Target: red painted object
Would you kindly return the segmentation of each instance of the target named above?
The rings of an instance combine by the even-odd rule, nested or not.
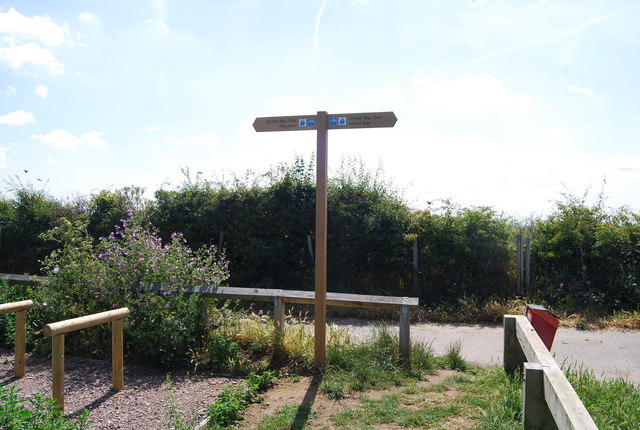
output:
[[[535,330],[549,351],[551,350],[552,344],[557,330],[560,324],[559,319],[552,313],[542,306],[536,305],[527,305],[525,308],[525,314]]]

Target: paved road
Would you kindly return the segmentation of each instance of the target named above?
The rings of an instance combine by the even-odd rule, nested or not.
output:
[[[614,378],[621,377],[630,381],[640,388],[640,333],[608,330],[604,331],[586,331],[560,327],[558,331],[551,351],[558,363],[574,364],[581,365],[593,371],[598,378]],[[484,366],[495,366],[502,365],[503,347],[503,326],[476,325],[423,324],[411,325],[411,336],[412,342],[420,341],[431,345],[438,355],[445,353],[450,344],[460,341],[461,345],[461,354],[468,362]],[[332,322],[338,326],[349,328],[357,337],[369,337],[371,332],[371,324],[358,320],[336,320]]]

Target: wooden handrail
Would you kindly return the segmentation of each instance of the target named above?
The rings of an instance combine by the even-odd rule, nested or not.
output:
[[[504,315],[504,362],[505,370],[509,373],[514,373],[519,369],[524,369],[523,418],[524,429],[545,428],[551,428],[556,427],[560,430],[597,430],[595,423],[589,413],[553,357],[540,338],[527,318],[522,315]]]
[[[14,373],[17,378],[23,377],[25,373],[26,336],[26,311],[30,309],[33,305],[33,300],[25,300],[23,301],[1,304],[0,307],[0,315],[10,313],[16,313],[15,322],[15,330]]]
[[[49,277],[33,275],[24,275],[5,273],[0,273],[0,280],[6,280],[21,283],[31,284],[35,284],[46,281],[50,279]]]
[[[10,313],[23,311],[28,310],[33,306],[33,300],[23,300],[25,301],[14,302],[10,303],[0,304],[0,315]]]
[[[46,324],[43,328],[43,334],[46,336],[53,336],[62,334],[93,326],[120,319],[126,318],[130,313],[129,308],[120,308],[118,309],[66,320],[54,323]]]
[[[255,288],[243,287],[220,287],[198,286],[190,286],[180,290],[185,293],[196,294],[206,297],[210,297],[237,300],[271,302],[274,296],[278,295],[282,298],[283,302],[301,304],[313,304],[315,300],[314,291]],[[362,295],[356,294],[326,292],[327,306],[335,306],[384,309],[400,309],[405,303],[404,297],[392,296]],[[406,302],[410,309],[417,309],[419,305],[419,299],[415,297],[408,297]],[[173,287],[154,284],[149,287],[154,291],[165,291]]]
[[[44,325],[43,330],[44,335],[52,337],[52,388],[54,403],[60,413],[64,413],[64,334],[74,331],[106,323],[112,321],[112,376],[113,388],[117,391],[124,389],[124,375],[123,370],[124,366],[123,353],[123,319],[130,315],[129,308],[120,308],[114,310],[71,319]]]

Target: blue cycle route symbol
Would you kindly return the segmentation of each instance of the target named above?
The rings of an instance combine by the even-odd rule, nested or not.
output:
[[[338,124],[338,118],[334,117],[331,117],[329,120],[329,125],[332,126],[337,126]]]
[[[345,117],[340,117],[339,120],[339,125],[341,126],[345,126],[347,123],[347,118]]]
[[[307,120],[305,119],[299,119],[299,123],[298,126],[301,127],[306,127],[307,123]]]
[[[316,123],[316,119],[314,118],[311,118],[307,119],[307,125],[310,127],[315,127]]]

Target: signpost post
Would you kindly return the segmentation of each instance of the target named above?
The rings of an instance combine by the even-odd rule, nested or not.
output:
[[[328,114],[324,111],[320,111],[315,115],[268,117],[259,117],[255,119],[253,126],[256,132],[317,130],[317,136],[316,218],[315,277],[315,301],[314,310],[315,316],[314,325],[315,333],[314,356],[314,364],[316,368],[323,368],[326,361],[326,290],[327,268],[327,183],[328,161],[328,130],[337,129],[370,128],[393,127],[398,119],[393,112],[356,113],[340,114]]]

